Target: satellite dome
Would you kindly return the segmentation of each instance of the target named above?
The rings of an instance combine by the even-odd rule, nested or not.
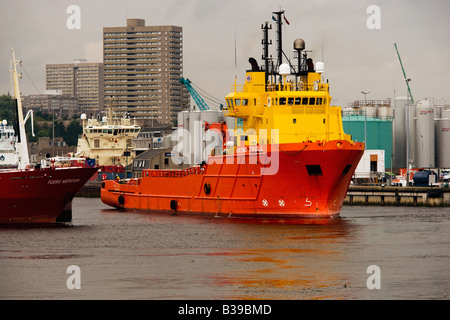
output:
[[[290,74],[290,66],[288,64],[284,63],[280,65],[279,69],[279,73],[280,75],[285,76]]]
[[[316,65],[316,72],[319,73],[323,73],[324,71],[324,63],[322,62],[317,62]]]
[[[304,50],[305,48],[305,43],[303,39],[299,38],[294,41],[294,45],[293,45],[295,50],[300,51]]]

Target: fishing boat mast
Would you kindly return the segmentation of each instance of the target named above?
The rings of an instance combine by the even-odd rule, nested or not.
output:
[[[16,60],[15,55],[14,49],[11,49],[13,55],[13,59],[11,68],[10,72],[12,75],[13,84],[14,88],[14,95],[16,110],[16,119],[19,132],[17,144],[18,144],[19,161],[18,168],[20,169],[24,169],[28,168],[30,164],[28,151],[26,131],[25,130],[25,124],[23,114],[21,95],[20,91],[19,82],[19,75],[17,71],[17,65],[21,64],[22,60]]]

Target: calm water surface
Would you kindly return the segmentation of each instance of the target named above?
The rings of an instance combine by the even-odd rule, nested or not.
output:
[[[0,227],[0,299],[419,299],[450,299],[450,208],[376,207],[344,206],[340,218],[328,220],[309,220],[292,223],[273,221],[259,222],[233,219],[192,217],[177,215],[117,211],[106,206],[99,199],[75,198],[73,204],[73,222],[64,225],[18,228]],[[69,290],[66,283],[71,274],[65,273],[70,265],[77,265],[80,269],[81,289]],[[372,275],[366,272],[371,264],[380,267],[380,289],[367,289],[367,279]]]

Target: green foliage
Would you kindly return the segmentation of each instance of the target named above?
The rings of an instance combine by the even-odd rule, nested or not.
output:
[[[14,123],[15,115],[14,107],[15,107],[14,103],[14,99],[8,94],[9,95],[1,95],[0,98],[0,121],[4,120],[5,119],[9,122],[7,123],[12,125]]]
[[[52,115],[38,111],[34,115],[34,127],[35,137],[32,136],[31,131],[31,119],[27,120],[26,127],[27,137],[29,142],[37,142],[40,137],[53,137]],[[55,137],[63,137],[64,141],[70,146],[77,146],[78,135],[82,133],[82,127],[78,119],[73,119],[66,127],[63,121],[55,119],[54,126],[55,124]],[[15,124],[15,103],[13,98],[9,95],[0,95],[0,121],[6,119],[9,125],[13,125],[17,134],[17,130]]]

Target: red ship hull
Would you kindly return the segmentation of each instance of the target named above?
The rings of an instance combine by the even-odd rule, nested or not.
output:
[[[74,196],[97,170],[97,168],[65,168],[34,170],[17,170],[0,172],[0,224],[31,223],[54,223],[63,210],[72,200]]]
[[[339,140],[324,144],[315,142],[288,144],[273,146],[271,152],[247,153],[242,155],[214,156],[209,157],[207,165],[183,170],[144,170],[143,177],[126,182],[106,181],[102,184],[101,198],[104,203],[117,208],[204,214],[229,217],[296,218],[302,217],[327,218],[339,215],[353,173],[364,151],[363,144]],[[268,158],[278,160],[278,168],[271,167],[275,162],[266,165]]]

